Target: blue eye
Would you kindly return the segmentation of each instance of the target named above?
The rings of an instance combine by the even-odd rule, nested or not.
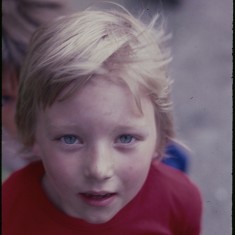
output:
[[[131,135],[122,135],[118,137],[120,138],[119,139],[120,143],[121,143],[127,144],[132,142],[136,139]]]
[[[78,138],[76,136],[72,135],[66,135],[62,137],[61,136],[61,140],[66,144],[74,144],[78,142]]]

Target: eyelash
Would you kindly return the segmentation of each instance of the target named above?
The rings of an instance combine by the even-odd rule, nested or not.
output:
[[[80,144],[80,145],[84,144],[84,142],[78,136],[70,134],[66,134],[68,135],[64,135],[57,138],[55,140],[59,141],[68,146],[77,145],[75,144]],[[116,143],[122,145],[130,145],[135,143],[138,139],[138,138],[131,134],[122,134],[121,136],[120,134],[116,140]],[[71,143],[71,139],[72,137],[72,141]],[[67,141],[66,139],[67,137]]]
[[[70,134],[62,136],[58,138],[57,139],[57,140],[62,141],[64,144],[69,145],[79,144],[83,144],[83,143],[80,139],[80,138],[75,135],[68,135]],[[71,138],[69,139],[70,141],[72,137],[73,138],[72,141],[73,139],[72,143],[70,143],[66,142],[66,139],[64,138]]]
[[[137,140],[137,138],[130,134],[122,134],[124,135],[120,135],[118,138],[117,142],[121,144],[131,144]],[[128,141],[126,138],[129,137]],[[123,142],[121,140],[121,139],[125,141]],[[127,143],[126,141],[127,140]]]

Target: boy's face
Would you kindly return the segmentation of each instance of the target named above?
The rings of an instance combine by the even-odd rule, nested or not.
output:
[[[88,222],[97,224],[107,222],[132,200],[141,189],[147,177],[152,160],[157,156],[156,146],[157,136],[153,104],[147,99],[142,96],[141,101],[143,115],[137,108],[133,97],[127,88],[105,80],[101,77],[97,77],[86,85],[83,89],[64,101],[55,103],[44,111],[39,112],[36,131],[36,140],[33,151],[41,157],[46,170],[43,185],[49,197],[62,211],[71,216],[82,219]]]

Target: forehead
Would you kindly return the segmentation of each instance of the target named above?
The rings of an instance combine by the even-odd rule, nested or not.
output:
[[[69,97],[64,101],[67,103],[71,103],[71,105],[75,105],[80,107],[80,112],[89,113],[90,110],[96,109],[97,104],[99,106],[98,111],[102,111],[102,109],[108,110],[108,108],[103,105],[109,106],[110,112],[117,108],[121,109],[128,104],[130,111],[139,116],[139,111],[136,105],[134,96],[127,85],[119,79],[113,77],[109,79],[107,76],[103,76],[97,75],[92,78],[84,85],[78,89]],[[60,96],[64,96],[63,92],[66,92],[66,88],[61,94],[56,101],[54,105],[63,105],[64,102],[60,102]]]
[[[129,123],[135,120],[139,122],[143,116],[147,114],[147,118],[152,119],[154,115],[153,106],[150,100],[145,97],[141,95],[140,97],[141,105],[143,108],[144,113],[140,112],[135,100],[134,96],[125,84],[118,84],[112,81],[106,79],[102,77],[97,77],[91,80],[79,90],[76,91],[73,95],[66,99],[62,101],[57,100],[52,106],[47,108],[45,113],[48,121],[53,122],[53,119],[57,119],[58,123],[69,122],[76,122],[77,120],[86,121],[91,121],[98,120],[100,123],[102,119],[109,123],[113,122],[116,123]]]
[[[55,103],[59,103],[67,99],[70,99],[75,96],[79,96],[80,103],[84,103],[88,105],[88,99],[93,98],[94,103],[97,95],[105,101],[106,99],[110,99],[108,90],[112,89],[113,94],[110,102],[113,102],[113,106],[117,100],[119,101],[124,99],[125,96],[125,101],[131,102],[135,108],[135,113],[137,114],[141,113],[141,109],[138,106],[138,100],[144,97],[144,93],[139,88],[137,81],[126,82],[124,79],[120,78],[113,73],[108,74],[110,75],[97,75],[91,76],[91,78],[83,83],[84,82],[79,82],[79,85],[76,89],[76,83],[75,85],[72,83],[61,92],[55,101]]]

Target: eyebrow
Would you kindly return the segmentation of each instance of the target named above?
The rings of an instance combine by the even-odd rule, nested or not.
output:
[[[128,129],[126,130],[131,129],[136,129],[145,128],[146,126],[146,124],[133,123],[129,125],[122,125],[124,124],[118,125],[117,124],[117,128],[120,129],[125,129],[123,130]]]
[[[122,132],[128,134],[128,132],[135,134],[139,134],[138,133],[145,135],[148,135],[149,132],[148,129],[145,124],[139,125],[141,124],[131,124],[129,125],[119,125],[114,128],[113,132]]]
[[[51,132],[49,131],[53,130],[63,131],[63,129],[67,129],[65,130],[68,131],[68,129],[72,131],[73,130],[79,131],[80,132],[84,132],[84,127],[78,124],[66,123],[60,123],[54,124],[56,123],[50,123],[52,124],[48,124],[47,127],[48,132]],[[143,128],[147,133],[146,124],[134,123],[129,124],[131,125],[125,124],[118,124],[113,128],[112,132],[117,132],[124,131],[122,132],[137,131],[143,131]]]
[[[62,132],[60,131],[71,131],[76,130],[77,132],[77,130],[81,131],[81,128],[76,124],[70,123],[60,122],[62,123],[58,122],[57,123],[53,122],[54,123],[47,123],[46,128],[48,133],[52,132],[51,131],[55,132],[54,131]]]
[[[48,118],[47,127],[46,125],[47,131],[47,133],[59,131],[57,132],[70,131],[72,132],[75,131],[82,133],[80,134],[85,133],[87,128],[84,128],[84,125],[80,124],[77,120],[75,122],[63,120],[49,120]],[[113,133],[118,132],[125,132],[123,133],[132,132],[137,132],[141,131],[143,134],[145,131],[146,135],[148,131],[147,124],[147,123],[141,120],[137,119],[138,120],[133,119],[129,120],[123,119],[124,120],[117,123],[115,123],[112,127],[111,123],[111,128],[113,129],[109,130]]]
[[[48,123],[47,128],[52,129],[56,128],[57,129],[59,127],[63,128],[67,128],[82,129],[79,124],[63,123],[57,123],[59,124],[51,123],[53,124],[49,124]],[[116,127],[116,128],[121,129],[132,129],[145,128],[146,126],[146,124],[137,124],[137,123],[135,124],[133,123],[129,125],[127,124],[128,125],[119,124],[121,125],[117,124]]]

